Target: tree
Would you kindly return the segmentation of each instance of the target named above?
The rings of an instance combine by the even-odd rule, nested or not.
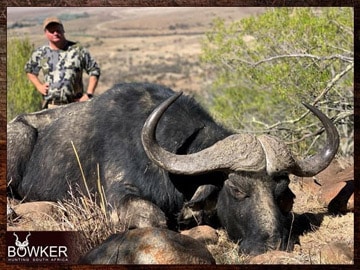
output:
[[[19,114],[23,113],[36,111],[41,109],[41,95],[36,91],[34,87],[28,79],[25,73],[24,68],[26,62],[29,58],[34,47],[30,42],[28,38],[23,39],[13,38],[8,40],[7,45],[7,120],[9,121]]]
[[[290,143],[296,143],[298,152],[314,152],[313,143],[323,131],[315,117],[305,117],[309,114],[301,104],[302,101],[315,105],[332,119],[338,128],[341,138],[341,146],[340,153],[344,155],[353,155],[353,115],[353,74],[354,64],[353,41],[353,8],[270,8],[261,15],[251,17],[226,25],[224,20],[216,19],[212,30],[208,32],[203,42],[201,60],[212,73],[214,78],[207,102],[215,118],[240,131],[264,132],[282,137]]]

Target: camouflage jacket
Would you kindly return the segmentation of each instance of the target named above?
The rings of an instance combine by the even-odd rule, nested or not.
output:
[[[32,54],[30,59],[25,65],[25,72],[39,75],[40,70],[42,70],[44,77],[44,82],[49,84],[49,89],[48,94],[44,99],[55,99],[64,102],[73,102],[76,95],[84,91],[82,75],[84,70],[89,76],[100,76],[100,69],[97,63],[86,49],[73,42],[68,41],[67,47],[63,50],[52,50],[49,45],[45,45],[35,50]]]

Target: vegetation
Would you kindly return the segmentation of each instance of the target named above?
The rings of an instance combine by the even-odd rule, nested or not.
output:
[[[296,143],[298,152],[315,151],[311,147],[322,131],[317,120],[313,117],[304,118],[308,113],[300,102],[306,102],[319,108],[332,119],[337,126],[342,140],[340,152],[343,155],[353,155],[353,71],[354,67],[353,48],[353,10],[349,8],[271,8],[262,15],[248,18],[226,25],[225,20],[215,20],[213,28],[204,39],[201,59],[208,69],[213,71],[214,82],[206,101],[215,117],[227,125],[239,130],[270,133]]]
[[[25,64],[28,60],[34,47],[27,38],[21,39],[14,38],[7,41],[7,120],[9,121],[19,114],[23,113],[36,111],[41,109],[41,96],[27,78],[24,69]]]

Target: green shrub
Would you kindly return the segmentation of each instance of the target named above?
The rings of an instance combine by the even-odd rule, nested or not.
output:
[[[14,118],[18,114],[36,111],[41,109],[41,95],[37,92],[35,88],[28,79],[24,70],[25,63],[29,59],[34,47],[30,42],[28,38],[23,39],[13,38],[8,40],[7,45],[7,119],[8,121]]]
[[[300,152],[309,151],[315,137],[308,134],[316,134],[320,126],[315,117],[301,117],[307,111],[300,103],[305,102],[316,105],[335,122],[342,138],[341,153],[346,155],[353,154],[353,69],[354,65],[353,52],[353,8],[271,8],[262,14],[228,24],[224,20],[218,19],[214,21],[213,29],[207,33],[203,42],[201,59],[206,68],[213,71],[213,85],[207,103],[216,118],[232,128],[243,131],[264,132],[280,136],[290,142],[302,142],[298,146]],[[303,141],[303,137],[311,137],[311,140]]]

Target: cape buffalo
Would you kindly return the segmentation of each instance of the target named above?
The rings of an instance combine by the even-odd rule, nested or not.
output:
[[[294,240],[290,233],[292,204],[295,196],[288,187],[290,173],[300,176],[313,176],[327,167],[337,152],[339,141],[338,133],[332,122],[317,109],[309,105],[305,105],[323,123],[327,136],[327,143],[319,153],[301,160],[296,159],[281,140],[267,135],[237,134],[216,123],[203,108],[192,99],[163,86],[141,83],[117,84],[111,89],[87,102],[70,104],[59,108],[21,115],[8,124],[8,188],[13,195],[28,201],[39,200],[57,201],[66,197],[70,188],[85,191],[78,159],[81,164],[90,192],[97,193],[97,168],[99,164],[100,177],[111,213],[116,213],[120,222],[126,222],[129,227],[166,226],[174,230],[196,224],[222,225],[232,239],[239,242],[240,250],[247,253],[261,253],[271,249],[287,250],[293,246]],[[75,146],[78,158],[73,151]]]

